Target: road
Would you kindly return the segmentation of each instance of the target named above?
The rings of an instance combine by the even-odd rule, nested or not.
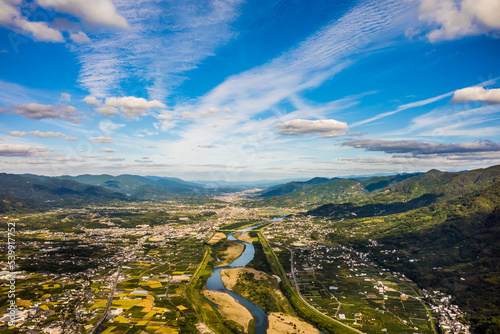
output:
[[[296,287],[297,295],[303,303],[303,304],[316,313],[320,315],[329,319],[339,325],[347,329],[360,334],[367,334],[357,329],[352,327],[351,327],[343,323],[338,320],[327,315],[318,310],[307,302],[302,296],[300,292],[299,287],[297,283],[293,261],[293,252],[291,251],[292,256],[291,257],[291,271],[294,282]],[[278,267],[280,272],[282,273],[282,280],[289,280],[281,265],[274,251],[267,240],[261,232],[260,235],[265,243],[270,252],[272,256],[274,261]]]
[[[320,313],[326,317],[339,324],[356,332],[361,334],[365,334],[365,333],[357,329],[347,325],[343,323],[338,320],[327,315],[318,310],[313,306],[308,303],[303,297],[300,292],[300,289],[298,284],[296,278],[293,259],[293,250],[289,248],[291,255],[291,271],[294,282],[299,298],[308,306],[313,309],[317,312]]]
[[[124,258],[123,258],[119,266],[118,271],[117,271],[115,280],[114,280],[112,288],[111,288],[106,307],[102,316],[96,323],[94,326],[88,333],[91,334],[98,329],[101,324],[105,319],[108,313],[111,306],[115,291],[123,264],[124,260]]]

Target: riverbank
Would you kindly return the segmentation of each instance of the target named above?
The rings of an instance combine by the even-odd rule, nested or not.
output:
[[[301,334],[320,334],[321,332],[316,328],[312,325],[298,318],[298,317],[276,312],[275,312],[268,315],[268,320],[269,326],[266,334],[296,333],[298,328]]]
[[[223,283],[226,288],[237,293],[247,299],[260,306],[268,312],[268,328],[265,334],[274,333],[272,334],[293,333],[300,329],[301,333],[312,334],[318,334],[321,332],[310,324],[302,320],[298,317],[286,298],[281,292],[276,278],[261,271],[250,268],[226,268],[220,271]]]
[[[249,233],[247,232],[245,233],[234,233],[233,236],[237,239],[246,242],[251,243],[256,240],[258,239],[250,237]]]
[[[244,328],[244,332],[248,332],[249,323],[253,320],[253,317],[249,310],[236,301],[235,299],[225,292],[215,291],[204,289],[203,294],[218,307],[218,310],[225,321],[233,321]]]
[[[233,262],[241,256],[245,249],[245,245],[243,243],[236,241],[227,240],[224,242],[225,250],[219,252],[218,254],[220,262],[216,264],[218,268],[219,267],[227,266]]]

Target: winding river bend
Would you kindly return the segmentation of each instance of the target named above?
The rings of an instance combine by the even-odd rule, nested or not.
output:
[[[211,275],[206,284],[207,289],[212,290],[225,292],[232,296],[236,300],[250,311],[255,321],[255,334],[265,334],[268,326],[268,317],[266,313],[263,309],[234,292],[224,287],[220,272],[223,269],[230,268],[245,267],[254,257],[255,251],[254,246],[250,243],[239,240],[233,237],[233,233],[241,232],[243,234],[250,230],[257,228],[264,224],[259,225],[243,229],[233,232],[228,235],[228,240],[232,240],[240,242],[244,244],[245,248],[242,254],[237,259],[227,266],[219,267],[215,267]],[[271,221],[275,221],[283,219],[282,217],[278,218],[275,218]]]

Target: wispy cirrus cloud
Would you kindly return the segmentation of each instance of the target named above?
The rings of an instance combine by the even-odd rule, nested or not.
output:
[[[230,77],[203,96],[189,103],[176,105],[172,113],[184,117],[183,128],[176,133],[182,138],[169,146],[169,153],[175,156],[200,145],[217,145],[217,159],[224,162],[237,160],[243,162],[254,157],[249,152],[265,138],[268,145],[277,132],[273,130],[274,125],[294,119],[324,118],[327,113],[340,110],[351,102],[327,104],[315,107],[305,106],[302,100],[297,98],[302,92],[314,89],[351,64],[358,58],[363,57],[368,47],[372,50],[388,46],[390,37],[403,33],[404,28],[398,29],[405,15],[405,4],[398,1],[387,0],[383,1],[371,1],[354,6],[340,18],[327,24],[312,35],[264,65],[256,67]],[[282,112],[278,105],[282,103],[288,103],[299,109],[292,112]],[[200,117],[211,108],[218,110],[230,110],[229,113],[222,112],[207,118]],[[192,158],[198,160],[202,158],[201,154]],[[241,152],[228,156],[227,152]],[[283,137],[283,142],[292,139]]]
[[[372,1],[355,7],[338,20],[329,24],[293,48],[264,65],[230,77],[192,105],[184,106],[186,110],[198,114],[210,108],[222,109],[226,107],[235,112],[250,115],[267,110],[277,103],[295,95],[299,92],[316,87],[350,64],[354,55],[371,43],[376,43],[377,36],[388,32],[389,28],[393,27],[401,16],[404,5],[397,1],[387,0],[385,1]],[[177,108],[183,109],[181,105]]]
[[[80,83],[95,97],[106,97],[120,92],[122,82],[129,80],[141,80],[140,85],[147,87],[149,97],[162,101],[170,94],[171,90],[180,84],[185,80],[184,73],[195,68],[204,59],[212,55],[217,48],[225,44],[237,34],[230,26],[239,15],[241,0],[179,0],[163,2],[145,0],[132,2],[123,0],[114,1],[118,11],[125,19],[131,28],[126,31],[113,33],[95,40],[91,43],[81,46],[78,50],[82,66],[79,78]]]
[[[382,113],[367,119],[356,122],[351,124],[351,127],[355,127],[376,121],[378,120],[395,114],[408,109],[424,106],[435,102],[441,100],[454,94],[454,91],[446,93],[430,98],[401,105],[394,110]]]

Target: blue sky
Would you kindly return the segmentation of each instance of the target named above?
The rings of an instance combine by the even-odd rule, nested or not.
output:
[[[0,165],[3,172],[53,175],[72,174],[137,174],[226,181],[356,175],[424,171],[431,169],[463,170],[500,164],[500,65],[500,3],[496,0],[482,0],[272,1],[214,0],[210,1],[40,0],[0,0]]]

